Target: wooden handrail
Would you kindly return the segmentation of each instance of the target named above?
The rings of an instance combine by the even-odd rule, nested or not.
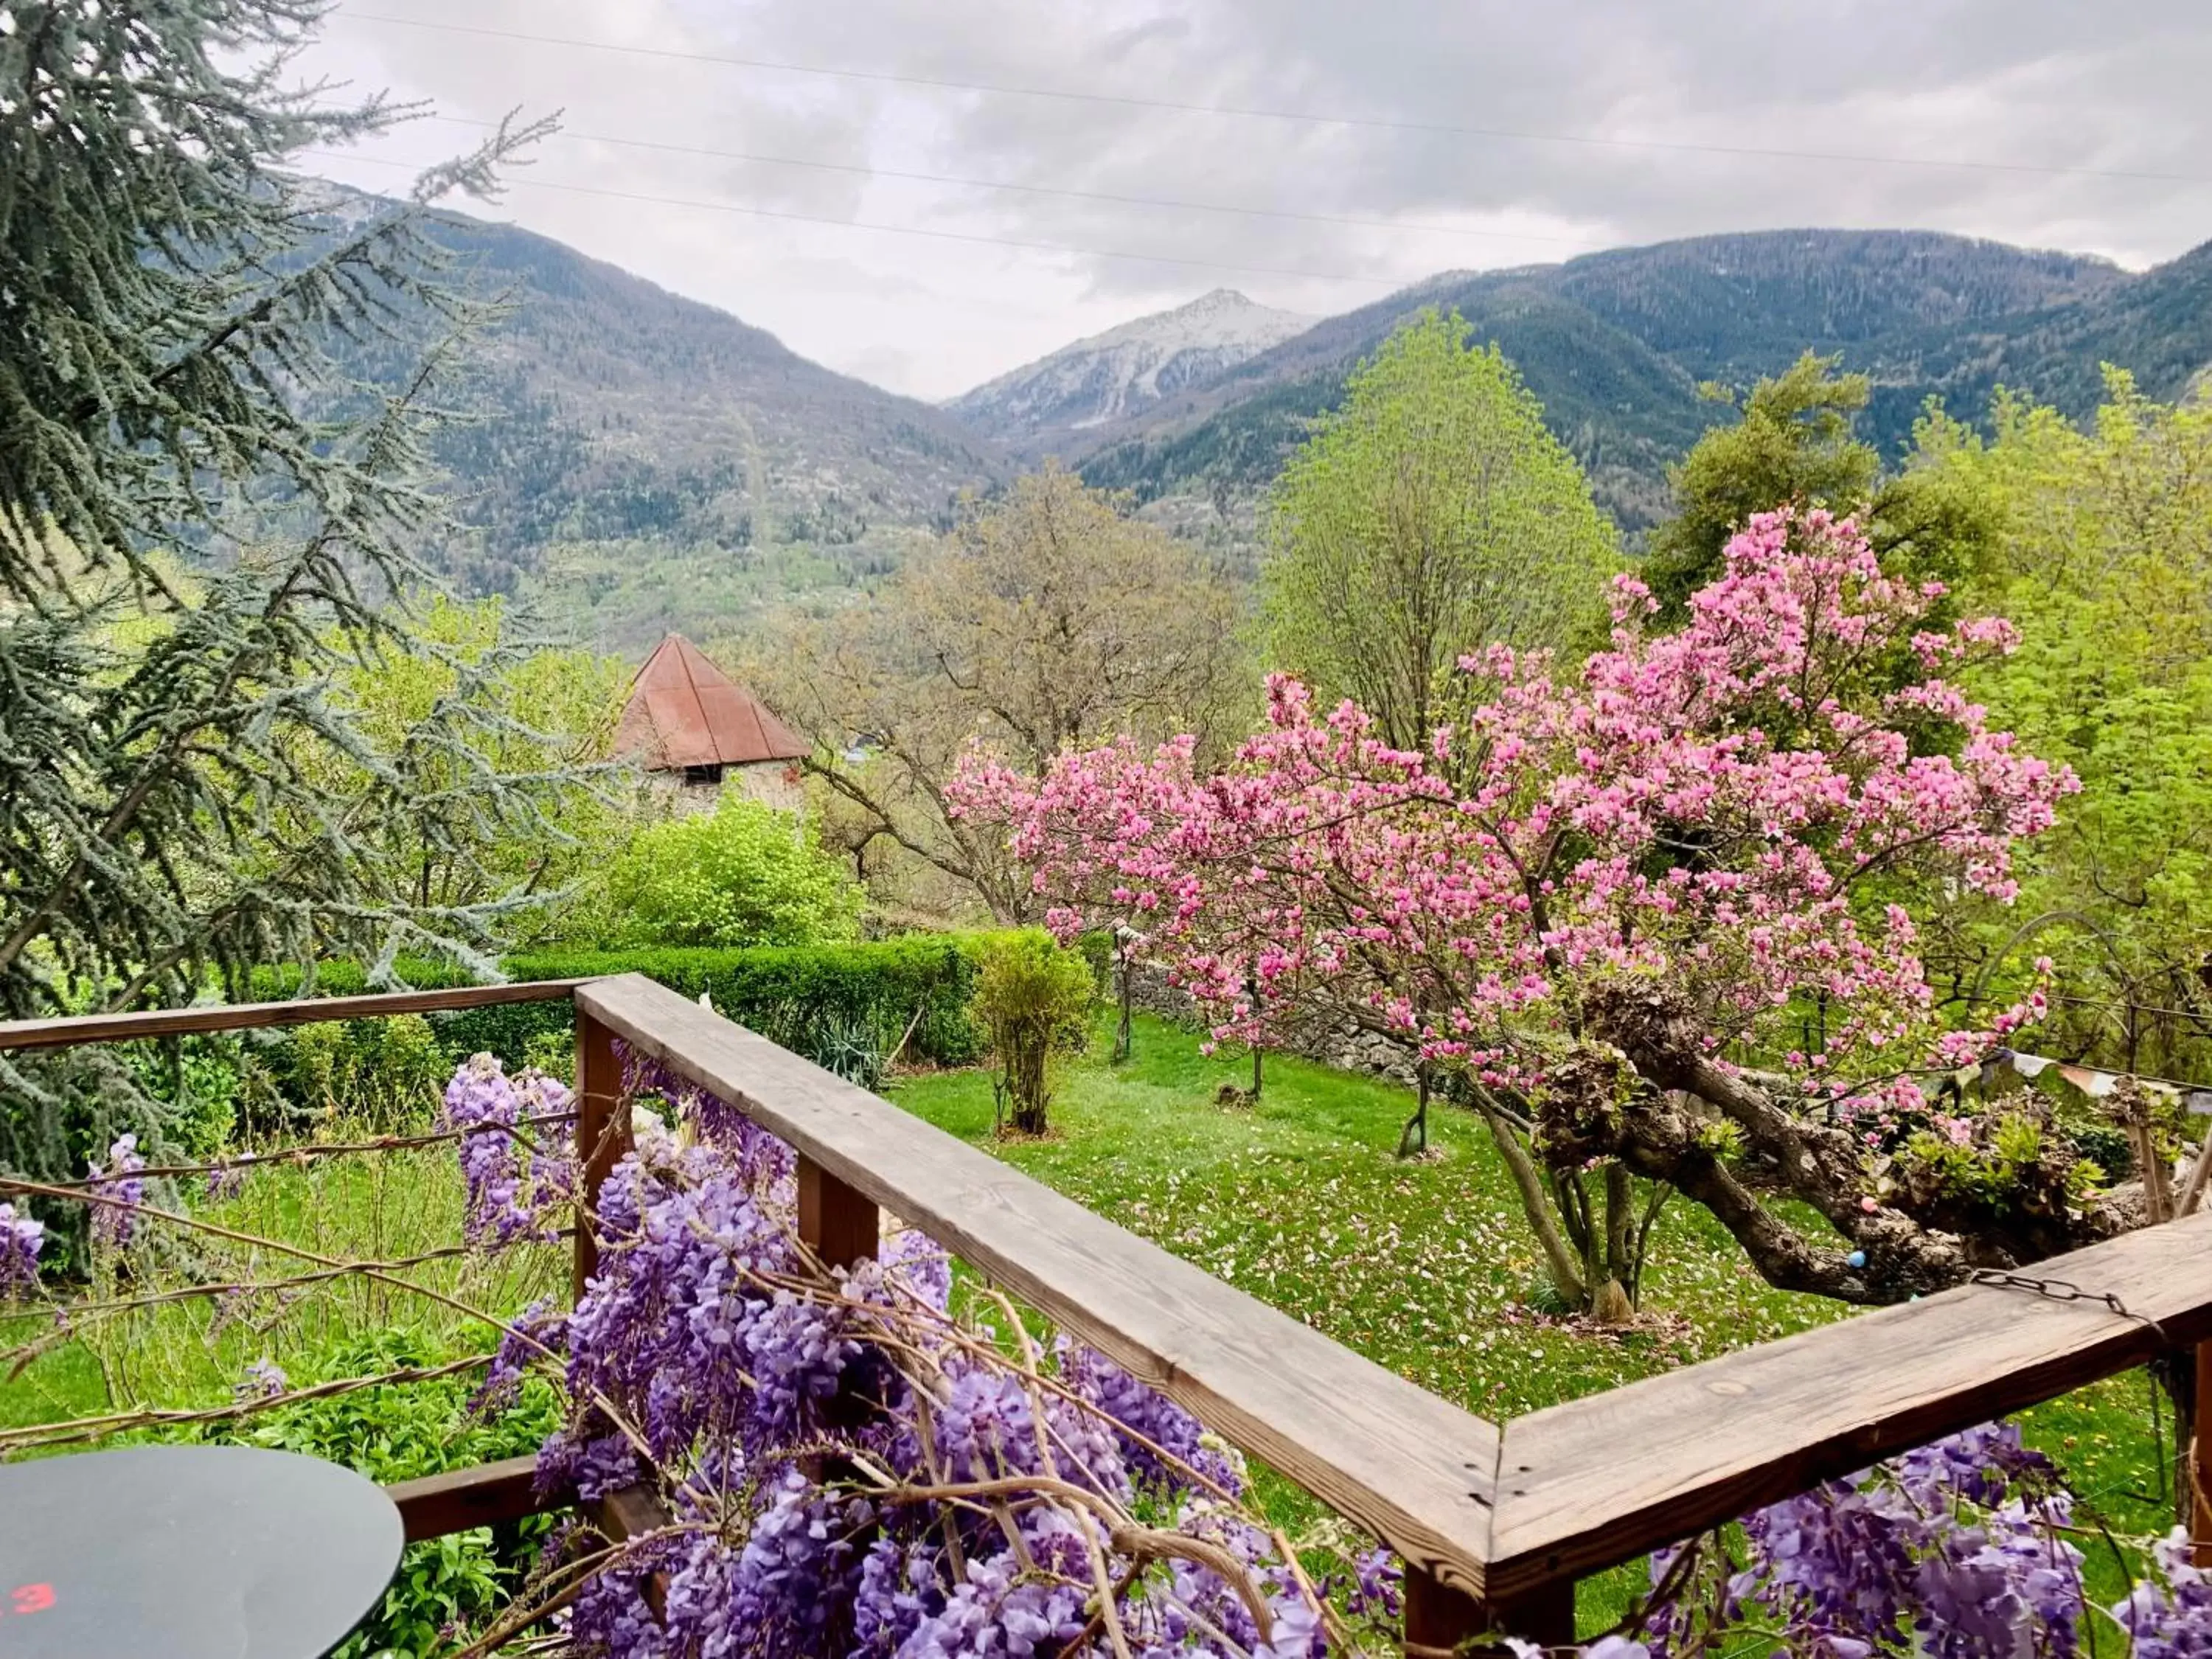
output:
[[[537,1477],[538,1455],[530,1454],[388,1485],[385,1490],[400,1511],[405,1540],[410,1543],[568,1506],[574,1500],[573,1492],[540,1495]]]
[[[211,1005],[0,1023],[0,1051],[28,1049],[468,1009],[520,1002],[566,1000],[586,980],[565,979],[244,1004]]]
[[[1968,1285],[1515,1419],[1504,1425],[1499,1511],[1487,1566],[1498,1592],[1615,1565],[1899,1452],[2049,1399],[2212,1335],[2212,1214],[2200,1214],[2042,1261],[2021,1274],[2053,1293],[1991,1284]]]
[[[879,1206],[915,1226],[1389,1544],[1407,1559],[1407,1638],[1445,1648],[1492,1623],[1547,1643],[1571,1641],[1573,1582],[1899,1451],[2067,1392],[2167,1351],[2212,1341],[2212,1212],[2039,1262],[2018,1285],[1972,1284],[1496,1425],[1462,1411],[968,1145],[641,975],[0,1024],[0,1050],[574,998],[584,1116],[601,1120],[600,1166],[627,1139],[611,1037],[729,1103],[792,1146],[799,1158],[800,1226],[830,1260],[867,1255]],[[538,1496],[527,1457],[394,1486],[410,1540],[565,1505],[562,1495]],[[618,1534],[635,1520],[610,1510],[601,1520]]]
[[[627,974],[578,988],[578,1009],[679,1075],[732,1103],[825,1172],[943,1243],[962,1260],[1200,1416],[1210,1427],[1393,1545],[1413,1566],[1475,1596],[1482,1594],[1499,1439],[1494,1425],[1432,1395],[1199,1268],[1112,1224],[993,1157],[641,975]]]

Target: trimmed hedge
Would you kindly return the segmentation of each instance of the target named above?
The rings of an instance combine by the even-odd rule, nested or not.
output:
[[[617,951],[541,951],[516,956],[502,964],[513,979],[526,981],[641,973],[692,999],[705,994],[718,1012],[817,1060],[824,1045],[872,1040],[888,1054],[913,1022],[907,1056],[951,1065],[969,1063],[980,1055],[981,1044],[968,1011],[976,971],[978,935],[923,935],[874,942],[789,947],[661,947]],[[467,1031],[471,1047],[506,1054],[517,1036],[563,1024],[568,1015],[556,1005],[523,1005],[476,1010],[453,1017],[455,1036]]]
[[[717,1011],[823,1063],[870,1049],[888,1056],[905,1037],[904,1056],[951,1066],[978,1060],[984,1045],[969,1012],[984,934],[925,934],[878,941],[795,947],[664,947],[610,951],[550,950],[518,954],[501,964],[510,979],[522,981],[642,973],[690,997],[708,996]],[[518,1065],[535,1038],[568,1029],[573,1017],[564,1003],[504,1005],[430,1016],[441,1040],[455,1053],[489,1051]],[[468,975],[447,963],[402,960],[396,968],[402,982],[425,990],[472,982]],[[350,962],[319,966],[313,988],[319,996],[356,994],[368,988],[363,969]],[[292,969],[257,973],[253,995],[273,1000],[297,994],[302,975]],[[1105,962],[1104,941],[1084,941],[1083,952],[1097,972]]]

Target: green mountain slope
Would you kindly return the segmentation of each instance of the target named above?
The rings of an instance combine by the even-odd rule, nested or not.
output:
[[[1480,340],[1494,340],[1519,366],[1557,435],[1583,459],[1600,501],[1630,531],[1651,524],[1666,508],[1665,465],[1728,410],[1697,394],[1701,380],[1741,386],[1784,368],[1805,349],[1837,353],[1876,381],[1867,434],[1895,454],[1928,397],[1942,396],[1955,411],[1978,414],[2000,379],[2081,414],[2094,405],[2102,360],[2134,368],[2154,396],[2174,397],[2212,360],[2212,246],[2139,276],[2100,260],[1931,234],[1804,230],[1705,238],[1583,257],[1559,265],[1435,278],[1315,328],[1125,425],[1100,433],[1096,447],[1076,459],[1085,477],[1152,501],[1186,496],[1212,499],[1225,520],[1227,497],[1247,497],[1273,475],[1313,415],[1334,404],[1346,372],[1407,317],[1426,307],[1460,310]]]
[[[947,409],[896,397],[803,359],[766,332],[549,240],[507,227],[459,218],[444,235],[489,289],[512,294],[514,313],[491,335],[463,402],[474,416],[438,441],[465,532],[436,555],[468,589],[523,593],[589,641],[636,650],[672,626],[706,635],[740,629],[759,606],[790,594],[835,595],[876,580],[950,520],[963,489],[994,488],[1027,455],[1056,447],[1094,483],[1129,489],[1164,522],[1218,543],[1233,563],[1251,556],[1250,506],[1317,414],[1335,404],[1347,369],[1422,307],[1455,308],[1514,360],[1618,522],[1633,532],[1666,511],[1666,466],[1728,410],[1698,394],[1701,380],[1742,385],[1812,349],[1838,353],[1875,381],[1865,432],[1894,455],[1927,397],[1977,415],[2000,380],[2082,415],[2096,404],[2101,361],[2130,366],[2154,396],[2175,397],[2212,363],[2212,245],[2140,276],[2091,259],[1923,233],[1794,231],[1700,239],[1595,254],[1555,265],[1443,274],[1236,361],[1157,378],[1162,392],[1117,422],[1079,430],[1039,403],[1053,429],[975,430]]]
[[[443,553],[447,566],[472,590],[534,593],[592,638],[634,648],[668,624],[707,630],[778,591],[855,585],[892,566],[916,540],[949,524],[959,492],[1006,476],[1004,453],[936,409],[835,373],[794,354],[770,334],[552,240],[512,228],[459,218],[439,234],[474,269],[483,288],[512,295],[514,311],[485,340],[464,401],[474,418],[441,434],[437,447],[469,533]]]

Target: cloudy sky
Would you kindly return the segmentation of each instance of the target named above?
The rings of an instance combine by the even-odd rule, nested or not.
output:
[[[2104,254],[2138,269],[2212,238],[2212,4],[2197,0],[343,0],[303,70],[432,102],[439,117],[318,168],[367,188],[393,189],[410,166],[465,147],[506,110],[563,117],[494,212],[739,315],[830,367],[927,398],[950,395],[1075,337],[1222,285],[1312,315],[1348,309],[1437,270],[1550,262],[1599,248],[1717,231],[1809,225],[1933,228]]]

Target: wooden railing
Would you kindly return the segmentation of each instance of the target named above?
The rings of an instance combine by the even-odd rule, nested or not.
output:
[[[797,1152],[800,1234],[829,1262],[872,1255],[884,1210],[938,1239],[977,1273],[1012,1292],[1393,1547],[1407,1563],[1407,1646],[1445,1649],[1493,1628],[1548,1644],[1572,1641],[1576,1581],[1875,1460],[2212,1338],[2212,1214],[2201,1214],[2039,1264],[2033,1271],[2057,1296],[1990,1284],[1968,1285],[1496,1425],[1460,1409],[942,1131],[642,976],[0,1024],[0,1050],[573,997],[576,1017],[579,1131],[589,1195],[629,1142],[617,1040],[739,1109]],[[411,1540],[561,1507],[562,1495],[539,1495],[526,1456],[392,1486]],[[577,1227],[578,1285],[594,1262],[590,1228]],[[600,1519],[619,1534],[638,1522],[615,1502]]]

